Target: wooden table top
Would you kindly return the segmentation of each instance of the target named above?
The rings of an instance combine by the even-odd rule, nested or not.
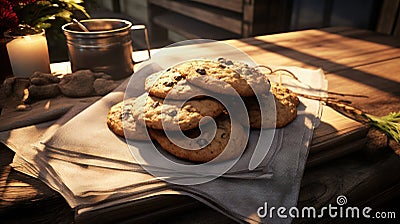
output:
[[[307,68],[321,68],[325,71],[329,84],[329,91],[365,95],[369,98],[351,98],[353,105],[371,114],[378,115],[385,115],[392,111],[400,111],[400,39],[365,30],[343,27],[300,31],[225,41],[248,54],[258,63],[266,64],[296,66]],[[398,210],[400,205],[398,202],[400,195],[400,157],[387,147],[379,150],[364,146],[360,151],[314,166],[306,168],[302,182],[299,198],[298,207],[309,206],[321,207],[330,203],[334,203],[338,195],[345,195],[352,206],[369,206],[376,210]],[[15,171],[8,164],[12,161],[13,153],[1,143],[0,150],[0,220],[11,223],[35,222],[70,223],[74,221],[74,212],[57,192],[53,191],[40,181]],[[153,211],[146,214],[140,220],[185,223],[189,220],[201,223],[231,223],[230,219],[189,198],[182,197],[177,199],[177,203],[186,205],[174,211],[167,210],[163,213]],[[122,214],[123,208],[114,218],[120,221],[125,220],[137,220],[132,215]],[[307,220],[295,219],[296,223],[308,222]],[[175,214],[173,219],[165,216],[171,213]],[[322,222],[330,222],[330,219],[321,219]],[[106,221],[112,219],[97,219],[101,221]]]

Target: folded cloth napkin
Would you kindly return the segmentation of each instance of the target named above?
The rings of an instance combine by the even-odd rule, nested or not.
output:
[[[70,110],[76,103],[89,105],[90,103],[99,98],[99,97],[90,98],[76,99],[64,97],[59,97],[51,99],[39,101],[31,105],[32,110],[28,111],[17,111],[14,106],[10,105],[4,107],[0,116],[0,131],[5,131],[36,124],[56,119],[60,117]]]
[[[295,206],[300,182],[307,153],[307,147],[311,133],[307,129],[303,133],[301,145],[295,138],[285,138],[281,149],[274,157],[270,165],[273,169],[274,177],[270,179],[246,180],[242,179],[220,178],[204,184],[191,186],[168,185],[164,182],[156,179],[152,176],[145,173],[112,169],[95,166],[88,166],[75,164],[56,159],[46,157],[38,153],[32,161],[38,168],[39,177],[54,189],[59,191],[67,200],[71,206],[86,212],[100,209],[104,207],[153,195],[160,191],[175,190],[174,193],[187,194],[217,209],[226,214],[239,220],[245,220],[251,222],[263,221],[256,214],[257,209],[266,202],[271,206]],[[285,128],[283,133],[294,131]],[[302,146],[303,150],[297,151],[298,145]],[[308,125],[312,125],[306,116]]]
[[[39,177],[63,195],[71,206],[86,212],[100,209],[107,206],[153,195],[157,195],[157,191],[164,192],[170,190],[174,193],[187,194],[209,205],[234,218],[251,222],[263,221],[256,214],[257,209],[266,202],[271,206],[295,206],[300,183],[315,120],[315,115],[319,115],[319,103],[311,100],[300,99],[305,106],[305,111],[301,112],[293,124],[277,132],[278,135],[282,135],[280,146],[269,164],[269,168],[274,174],[273,179],[244,179],[220,178],[204,184],[191,186],[170,185],[143,172],[139,167],[135,171],[131,166],[128,170],[116,168],[117,164],[108,163],[105,168],[103,164],[95,165],[101,159],[94,157],[89,166],[85,158],[83,162],[70,163],[56,158],[49,157],[46,149],[38,152],[33,160],[38,168]],[[127,158],[132,158],[125,144],[125,151]],[[89,111],[91,106],[83,113],[78,115],[77,118]],[[120,163],[122,161],[114,160],[115,163]],[[142,188],[136,188],[139,184]],[[109,165],[114,166],[111,170]],[[118,141],[122,140],[116,137]],[[111,152],[108,156],[113,155]]]
[[[0,137],[14,147],[17,153],[12,165],[17,169],[36,175],[54,189],[60,192],[71,206],[76,208],[81,212],[88,212],[111,205],[167,192],[175,194],[187,194],[240,221],[256,222],[290,223],[290,219],[281,220],[277,219],[261,218],[257,216],[257,210],[267,202],[270,206],[291,208],[296,205],[302,175],[314,127],[318,122],[322,107],[318,101],[301,98],[302,105],[299,109],[299,114],[295,121],[285,128],[277,130],[270,155],[262,170],[274,174],[271,178],[230,178],[223,176],[206,183],[189,186],[176,185],[165,182],[163,178],[156,178],[146,172],[133,160],[129,150],[121,139],[111,133],[105,134],[105,117],[104,113],[110,105],[116,102],[118,97],[122,97],[117,91],[109,95],[87,109],[56,131],[49,131],[45,134],[39,129],[39,141],[47,143],[47,147],[37,142],[29,143],[30,147],[26,147],[28,142],[18,140],[38,132],[35,126],[19,129]],[[297,68],[287,68],[297,75],[299,79],[311,89],[326,90],[326,83],[323,73],[319,70],[314,71]],[[98,127],[93,116],[100,112],[96,118],[102,120],[104,127],[98,130],[93,128]],[[87,136],[91,136],[90,143],[78,141],[80,136],[75,132]],[[114,144],[109,144],[96,136],[105,136]],[[42,124],[47,127],[54,128],[54,124]],[[95,122],[94,126],[84,127],[91,122]],[[74,157],[67,157],[70,152]]]
[[[30,150],[33,146],[38,145],[52,136],[57,129],[101,97],[77,98],[60,97],[58,98],[40,101],[32,105],[32,110],[28,111],[20,112],[10,107],[5,107],[0,118],[0,127],[2,131],[0,133],[0,141],[18,154],[20,152],[30,158],[32,157],[32,153],[35,154],[35,151]]]

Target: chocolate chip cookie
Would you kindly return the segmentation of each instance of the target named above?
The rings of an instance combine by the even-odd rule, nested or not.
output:
[[[295,94],[285,87],[273,84],[271,84],[271,93],[272,93],[276,108],[276,128],[281,128],[287,125],[293,121],[297,116],[297,106],[300,102],[298,98]],[[259,129],[260,128],[272,128],[271,125],[273,121],[269,114],[264,114],[264,121],[262,121],[259,101],[254,97],[243,98],[249,115],[250,127]],[[271,104],[269,103],[262,102],[263,110],[267,112],[272,112]],[[260,96],[260,100],[268,100],[267,97]]]
[[[237,124],[231,125],[230,118],[224,115],[216,119],[217,129],[214,136],[211,136],[211,140],[201,139],[191,142],[192,145],[187,146],[191,149],[185,149],[174,144],[166,135],[163,131],[157,130],[150,130],[149,132],[151,137],[158,142],[162,149],[179,158],[194,162],[207,162],[213,160],[225,150],[228,150],[217,159],[220,161],[238,157],[246,146],[247,142],[247,137],[242,126]],[[199,129],[194,129],[184,132],[187,137],[192,138],[199,136]],[[235,137],[233,138],[231,134],[231,130],[235,130]],[[208,135],[210,133],[204,133],[204,135]],[[189,150],[195,148],[199,150]],[[179,138],[174,140],[179,141]],[[228,141],[232,138],[230,142]]]
[[[207,116],[214,118],[221,114],[225,107],[219,102],[211,98],[194,99],[186,101],[166,100],[145,94],[137,98],[137,101],[141,101],[143,103],[139,103],[133,108],[133,116],[140,120],[143,119],[147,127],[161,130],[161,129],[169,131],[174,130],[183,130],[181,131],[192,129],[198,127],[201,119]]]
[[[168,95],[168,99],[177,100],[186,100],[190,98],[201,98],[206,95],[204,90],[187,82],[187,80],[178,72],[177,72],[175,68],[170,68],[165,71],[161,71],[153,74],[146,78],[145,87],[146,91],[148,91],[150,95],[165,99]]]
[[[187,81],[197,86],[216,93],[232,95],[233,90],[237,92],[241,96],[253,96],[257,93],[262,92],[267,92],[269,89],[268,79],[261,73],[252,73],[250,68],[248,74],[241,74],[233,68],[228,65],[218,61],[208,60],[200,60],[187,61],[174,67]]]
[[[119,103],[118,103],[111,107],[107,116],[107,124],[110,130],[119,136],[134,140],[150,140],[148,135],[146,127],[143,121],[140,121],[137,117],[135,118],[132,113],[132,108],[134,104],[135,99],[131,98]]]

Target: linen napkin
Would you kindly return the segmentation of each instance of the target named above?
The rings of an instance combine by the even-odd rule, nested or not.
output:
[[[18,154],[20,152],[30,158],[36,153],[32,148],[49,138],[55,133],[58,128],[91,104],[101,97],[77,98],[58,97],[58,98],[40,101],[32,105],[32,110],[23,112],[18,112],[12,107],[3,108],[2,114],[0,117],[1,122],[0,126],[3,131],[0,132],[0,141]],[[50,105],[45,107],[44,105]]]
[[[285,138],[281,149],[274,157],[270,165],[273,169],[274,177],[270,179],[245,180],[241,179],[220,178],[202,185],[190,186],[180,186],[174,185],[164,186],[165,182],[155,180],[149,175],[147,181],[154,180],[154,184],[146,182],[144,190],[140,191],[136,185],[142,184],[138,177],[146,174],[129,171],[118,170],[93,166],[87,166],[69,163],[64,161],[36,155],[35,163],[39,168],[40,178],[64,196],[72,207],[76,207],[82,212],[88,212],[124,202],[152,195],[157,195],[157,191],[163,192],[170,189],[176,190],[173,193],[187,194],[213,207],[226,214],[239,220],[245,220],[251,222],[263,221],[254,212],[267,201],[270,206],[295,206],[300,182],[309,143],[307,139],[311,133],[306,129],[300,137],[303,140],[300,145],[296,138]],[[285,128],[283,134],[293,133],[293,129]],[[306,124],[311,125],[309,117],[305,116]],[[295,152],[298,145],[302,146],[303,150]]]
[[[141,184],[139,177],[144,173],[105,168],[97,166],[88,166],[73,164],[43,156],[46,163],[39,166],[47,169],[56,170],[60,177],[59,184],[66,185],[66,189],[70,189],[72,196],[64,189],[62,193],[72,207],[76,206],[81,211],[87,212],[131,200],[137,199],[136,194],[141,196],[158,194],[154,192],[173,189],[175,193],[187,194],[207,204],[236,219],[254,222],[262,221],[254,212],[267,201],[270,206],[295,206],[308,146],[312,133],[313,117],[305,113],[300,115],[294,122],[300,122],[296,125],[290,125],[278,132],[283,136],[280,149],[275,155],[269,166],[274,175],[272,179],[260,179],[248,180],[242,179],[220,178],[205,184],[190,186],[180,186],[174,185],[164,186],[162,181],[152,179],[150,175],[148,180],[155,180],[155,184],[145,184],[146,188],[141,192],[131,192],[131,188],[136,189],[136,184]],[[301,99],[308,109],[314,109],[318,113],[318,102],[305,99]],[[112,176],[113,185],[100,181]],[[298,126],[307,126],[299,133]],[[50,179],[46,176],[45,180]],[[47,176],[56,176],[52,174]]]
[[[9,104],[1,110],[0,121],[0,132],[27,126],[36,124],[48,121],[57,119],[66,113],[75,105],[80,104],[84,105],[88,105],[101,97],[93,97],[77,99],[64,97],[58,97],[56,98],[39,101],[31,105],[32,110],[28,111],[16,111],[15,107],[11,104],[10,106]]]
[[[51,143],[52,151],[37,142],[31,147],[16,147],[18,152],[13,164],[18,169],[37,174],[46,183],[61,193],[72,207],[76,207],[80,212],[88,212],[118,203],[170,191],[176,193],[189,195],[236,219],[251,222],[280,222],[287,223],[292,220],[262,219],[257,216],[256,210],[266,202],[272,206],[284,206],[288,208],[296,205],[301,178],[304,168],[313,129],[318,122],[321,107],[319,102],[302,98],[298,116],[294,122],[285,128],[277,130],[276,135],[281,140],[273,142],[272,150],[273,154],[265,165],[268,171],[274,173],[272,178],[250,179],[221,177],[207,183],[190,186],[184,186],[169,184],[148,174],[137,166],[133,167],[131,162],[128,169],[115,163],[121,163],[130,155],[129,150],[122,152],[104,151],[108,153],[87,158],[93,151],[82,151],[79,144],[71,148],[80,149],[72,160],[66,155],[74,151],[65,144],[70,142],[67,135],[60,140],[54,137],[66,130],[66,127],[78,121],[88,113],[110,105],[118,93],[112,93],[81,113],[61,128],[51,137],[41,138],[43,142]],[[314,89],[326,90],[326,83],[322,71],[314,71],[297,68],[287,68],[292,70],[303,82]],[[27,131],[36,131],[35,126],[32,130],[15,130],[9,142],[10,144],[26,146],[26,142],[17,142],[18,139],[27,135]],[[97,131],[89,128],[85,129],[82,125],[68,132],[72,135],[74,130],[79,133]],[[115,144],[124,145],[122,140],[114,136]],[[59,144],[61,150],[55,147],[55,143]],[[96,145],[99,150],[103,145]],[[102,160],[107,162],[97,165]],[[68,162],[61,159],[70,159]],[[79,158],[83,157],[83,163]],[[303,87],[299,90],[307,89]],[[61,155],[65,157],[56,157]]]
[[[159,187],[163,182],[157,182],[154,189],[150,189],[152,185],[145,184],[146,189],[141,192],[128,192],[131,188],[136,189],[134,183],[139,183],[136,172],[119,170],[100,167],[79,165],[59,160],[37,155],[33,161],[39,169],[39,177],[65,197],[72,207],[76,207],[80,212],[88,212],[124,202],[137,199],[136,194],[144,197],[158,194],[151,190],[158,190],[162,192],[169,189],[173,189],[178,193],[189,195],[207,204],[236,219],[252,222],[262,221],[254,212],[267,201],[270,206],[295,206],[304,164],[306,158],[310,135],[311,121],[309,116],[303,116],[310,126],[304,130],[303,135],[299,135],[302,140],[302,145],[294,138],[284,138],[282,147],[276,154],[270,165],[273,169],[274,177],[270,179],[249,180],[220,178],[205,184],[193,186],[170,186],[166,188]],[[111,176],[114,185],[110,186],[101,180],[108,180]],[[285,128],[283,132],[284,135],[293,131]],[[295,150],[300,145],[302,150]],[[129,174],[134,175],[131,179]],[[286,139],[291,139],[290,143]]]

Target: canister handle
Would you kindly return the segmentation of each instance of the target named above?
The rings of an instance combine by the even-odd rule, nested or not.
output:
[[[137,24],[139,25],[133,25],[131,28],[131,30],[144,30],[144,35],[147,48],[148,55],[148,59],[143,60],[135,62],[133,63],[138,63],[151,59],[150,47],[150,43],[148,33],[148,31],[145,25],[141,24]]]

